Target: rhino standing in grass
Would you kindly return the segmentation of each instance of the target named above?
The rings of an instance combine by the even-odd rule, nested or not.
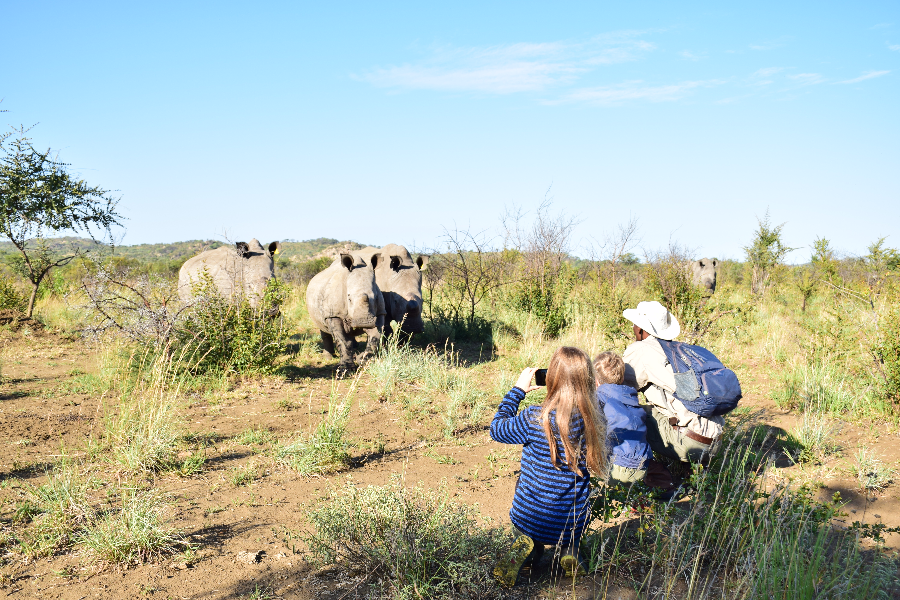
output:
[[[383,259],[375,268],[376,282],[383,295],[386,310],[384,331],[387,336],[392,333],[390,322],[395,321],[401,325],[401,330],[406,333],[420,333],[424,331],[424,323],[422,317],[422,271],[427,268],[428,256],[420,255],[414,260],[407,249],[403,246],[395,244],[389,244],[382,248],[367,247],[360,251],[368,254],[381,253]]]
[[[242,297],[247,298],[254,309],[263,296],[269,280],[274,278],[274,255],[279,252],[281,245],[276,240],[264,248],[256,238],[248,242],[238,242],[233,246],[222,246],[212,250],[208,250],[186,261],[180,269],[178,287],[179,296],[186,302],[192,299],[194,285],[199,282],[204,271],[208,273],[220,294],[226,297],[236,299]]]
[[[698,286],[702,287],[710,293],[714,293],[716,286],[716,271],[718,263],[716,259],[703,258],[692,263],[693,279],[693,283]]]
[[[380,263],[381,255],[379,251],[367,252],[363,250],[343,254],[326,269],[314,276],[308,285],[306,295],[308,312],[315,325],[319,328],[325,353],[333,357],[336,344],[340,354],[339,371],[345,372],[354,366],[353,350],[356,335],[365,332],[368,338],[364,352],[354,362],[362,364],[374,355],[380,344],[385,315],[384,299],[376,283],[375,269]]]

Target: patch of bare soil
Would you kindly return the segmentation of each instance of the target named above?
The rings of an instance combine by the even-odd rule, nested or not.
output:
[[[382,402],[363,385],[353,401],[349,434],[353,444],[352,463],[346,471],[325,477],[302,477],[259,455],[259,447],[237,443],[236,438],[249,428],[266,428],[281,440],[314,429],[327,411],[332,382],[330,363],[304,369],[303,377],[258,379],[239,384],[214,398],[197,394],[186,398],[183,413],[191,431],[210,440],[205,468],[200,474],[185,479],[172,474],[155,480],[154,485],[174,498],[168,519],[198,545],[197,557],[187,561],[176,557],[124,570],[99,568],[78,552],[31,561],[11,550],[2,557],[0,596],[81,600],[87,598],[244,598],[261,589],[283,599],[331,599],[364,598],[370,582],[330,569],[314,571],[301,559],[298,536],[306,530],[305,511],[347,480],[360,484],[385,484],[400,476],[407,485],[444,486],[456,500],[474,506],[492,523],[506,523],[518,472],[518,449],[491,441],[486,430],[493,413],[484,415],[481,426],[455,432],[451,440],[444,438],[440,416],[405,411],[392,401]],[[17,478],[37,486],[64,449],[70,454],[85,453],[88,439],[102,434],[103,399],[83,386],[84,374],[97,372],[97,351],[48,335],[4,338],[3,381],[0,390],[0,514],[4,529],[9,527],[22,490],[3,483]],[[588,579],[575,584],[554,572],[548,557],[529,575],[531,579],[510,591],[509,598],[535,597],[552,588],[558,598],[637,598],[628,588],[595,590]],[[840,478],[828,482],[851,501],[855,519],[900,524],[896,485],[873,500],[857,496],[852,483]],[[765,378],[756,375],[744,404],[764,411],[763,421],[789,430],[792,416],[780,412],[768,399]],[[864,435],[881,454],[897,459],[896,433],[884,432],[873,440],[870,431],[848,425],[840,438],[848,446]],[[251,463],[262,465],[261,478],[247,486],[234,486],[229,475]]]

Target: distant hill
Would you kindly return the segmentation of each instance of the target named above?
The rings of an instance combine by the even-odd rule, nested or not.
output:
[[[181,262],[203,251],[221,246],[225,243],[217,240],[193,240],[170,243],[123,245],[111,249],[107,246],[98,245],[90,239],[68,236],[57,238],[48,238],[47,241],[52,251],[59,253],[70,252],[76,248],[86,251],[98,249],[125,258],[135,259],[145,263],[160,262]],[[282,246],[279,258],[293,262],[298,262],[321,256],[328,256],[346,248],[360,248],[364,245],[349,241],[342,241],[331,238],[317,238],[303,241],[289,240],[281,241]],[[0,242],[0,255],[15,252],[13,245],[9,242]]]

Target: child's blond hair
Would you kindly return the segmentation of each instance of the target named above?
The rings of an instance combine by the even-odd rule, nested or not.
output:
[[[620,385],[624,383],[625,365],[623,358],[616,353],[611,351],[606,351],[597,355],[593,363],[597,379],[597,384],[618,384]]]

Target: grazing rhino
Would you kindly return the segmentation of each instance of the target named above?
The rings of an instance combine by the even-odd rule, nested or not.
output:
[[[356,335],[365,332],[368,338],[365,350],[355,361],[361,365],[375,354],[380,343],[385,313],[384,299],[376,283],[374,267],[380,263],[381,256],[379,252],[365,252],[364,250],[344,253],[327,268],[314,276],[307,287],[306,299],[309,315],[320,331],[325,353],[334,356],[336,343],[340,354],[339,371],[344,372],[354,366],[353,350]]]
[[[703,258],[692,263],[693,277],[693,283],[698,286],[704,287],[709,293],[714,293],[716,286],[716,271],[718,263],[716,259]]]
[[[254,308],[262,297],[269,280],[274,278],[274,255],[279,252],[281,246],[279,242],[273,242],[264,248],[256,238],[248,242],[237,242],[234,247],[224,246],[204,252],[187,260],[180,269],[178,288],[180,297],[187,302],[193,297],[193,285],[198,282],[203,271],[206,270],[220,293],[227,298],[246,297]]]
[[[420,255],[414,261],[406,247],[395,244],[389,244],[382,248],[368,247],[360,251],[368,254],[381,253],[383,259],[375,268],[376,282],[384,297],[386,311],[384,331],[387,336],[393,332],[389,322],[394,321],[401,324],[401,330],[406,333],[420,333],[424,331],[424,323],[422,317],[423,302],[422,297],[422,277],[421,272],[427,268],[428,256]]]

